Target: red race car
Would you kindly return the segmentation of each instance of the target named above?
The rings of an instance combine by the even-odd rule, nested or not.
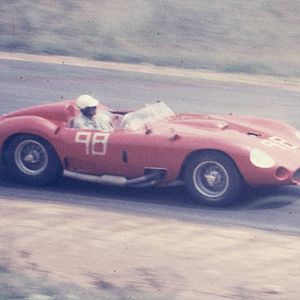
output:
[[[47,104],[24,109],[1,116],[0,121],[0,143],[2,164],[9,174],[19,181],[37,185],[45,184],[62,174],[76,179],[114,185],[139,187],[172,184],[178,182],[184,183],[188,191],[195,200],[204,205],[219,206],[227,205],[237,199],[245,184],[252,186],[267,185],[295,185],[300,183],[300,133],[291,126],[277,121],[255,117],[228,115],[217,116],[213,115],[179,114],[175,113],[163,102],[151,104],[135,111],[110,111],[116,121],[113,130],[105,131],[76,128],[72,128],[72,121],[79,112],[74,100],[59,103]],[[98,110],[108,110],[105,106],[99,105]]]

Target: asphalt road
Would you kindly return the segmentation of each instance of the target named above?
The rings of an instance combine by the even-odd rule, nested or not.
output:
[[[228,113],[245,114],[269,117],[286,121],[300,129],[300,120],[297,111],[300,91],[279,87],[196,79],[168,76],[149,75],[139,73],[59,65],[6,60],[0,60],[0,114],[33,105],[73,98],[81,94],[91,93],[103,103],[111,107],[120,108],[138,108],[144,104],[158,100],[166,101],[175,111],[202,113]],[[25,200],[58,202],[72,205],[93,207],[104,210],[124,211],[140,215],[151,215],[152,217],[177,219],[192,223],[218,224],[222,226],[238,225],[295,234],[300,234],[300,189],[296,187],[283,187],[279,188],[247,190],[236,206],[224,209],[210,209],[197,206],[190,199],[182,187],[147,189],[121,188],[101,186],[64,179],[46,188],[36,188],[23,186],[11,181],[1,174],[0,195],[2,199],[11,199],[20,198]]]

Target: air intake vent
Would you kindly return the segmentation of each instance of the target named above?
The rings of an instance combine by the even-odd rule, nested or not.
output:
[[[300,168],[296,170],[293,175],[293,181],[298,182],[296,183],[300,183]]]
[[[259,133],[251,132],[247,132],[247,135],[259,137],[257,136],[261,136],[261,134]]]

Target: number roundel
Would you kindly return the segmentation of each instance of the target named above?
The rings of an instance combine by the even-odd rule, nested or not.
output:
[[[267,139],[264,139],[260,142],[264,145],[268,147],[275,147],[279,148],[283,150],[296,150],[300,148],[296,145],[280,137],[276,136],[272,136]]]

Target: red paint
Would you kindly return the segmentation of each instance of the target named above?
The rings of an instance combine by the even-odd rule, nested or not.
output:
[[[0,118],[0,149],[12,135],[23,133],[30,133],[42,137],[54,146],[63,166],[67,163],[66,168],[89,174],[104,174],[119,175],[131,178],[144,175],[144,167],[163,168],[167,170],[165,184],[177,180],[185,161],[192,152],[206,150],[216,150],[227,154],[235,163],[246,181],[251,185],[270,185],[295,184],[292,180],[292,175],[300,166],[300,140],[296,135],[296,129],[286,124],[272,120],[252,117],[228,115],[220,116],[213,116],[189,114],[178,114],[161,121],[148,124],[146,129],[142,128],[134,131],[119,129],[112,132],[107,137],[96,135],[99,131],[76,129],[69,127],[70,122],[78,112],[74,100],[57,103],[37,106],[17,111]],[[255,167],[250,161],[250,150],[257,147],[269,154],[276,162],[274,166],[266,169]],[[89,133],[82,136],[80,142],[75,142],[78,132]],[[279,137],[279,143],[275,138],[275,144],[270,137]],[[125,152],[128,158],[124,161],[123,156]],[[298,147],[289,150],[290,145]],[[124,115],[124,110],[118,112]],[[267,145],[261,142],[267,140]],[[104,105],[99,109],[106,109]],[[84,137],[88,138],[84,143]],[[105,145],[102,143],[104,137]]]

